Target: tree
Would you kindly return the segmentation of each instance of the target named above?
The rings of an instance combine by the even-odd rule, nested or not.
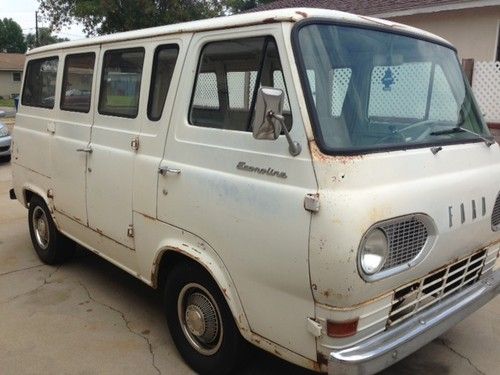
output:
[[[269,3],[270,3],[276,0],[227,0],[225,1],[226,5],[230,11],[235,13],[250,10],[258,6]]]
[[[20,25],[11,19],[4,18],[4,20],[0,19],[0,52],[15,53],[26,53],[26,45],[22,31]]]
[[[66,38],[60,38],[56,36],[52,35],[52,32],[50,28],[42,27],[38,29],[38,45],[36,39],[36,34],[31,33],[27,34],[25,39],[28,50],[39,46],[43,46],[60,42],[61,42],[70,40]]]
[[[40,11],[43,17],[49,21],[53,30],[58,30],[75,22],[81,23],[87,35],[98,35],[168,24],[185,21],[212,17],[224,14],[225,8],[222,1],[218,0],[40,0]]]

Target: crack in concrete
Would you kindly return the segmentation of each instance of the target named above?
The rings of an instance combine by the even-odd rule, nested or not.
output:
[[[32,266],[25,268],[15,270],[6,272],[0,274],[0,277],[12,274],[23,271],[46,266],[45,264],[40,264],[38,265]]]
[[[155,354],[153,349],[152,344],[148,337],[140,333],[135,331],[130,327],[131,321],[128,320],[123,312],[109,305],[102,302],[96,300],[91,294],[88,288],[80,281],[78,281],[80,285],[85,291],[88,296],[89,300],[93,301],[93,302],[106,308],[120,315],[125,324],[125,325],[129,332],[141,338],[145,341],[148,346],[149,351],[151,355],[152,365],[158,374],[161,375],[161,370],[157,367],[156,362]]]
[[[478,373],[482,375],[487,375],[482,371],[467,357],[450,346],[444,339],[441,338],[436,341],[439,343],[461,358],[468,362],[470,366],[474,368]]]
[[[4,301],[0,302],[0,305],[6,304],[11,302],[23,296],[30,294],[35,293],[45,286],[46,285],[50,284],[51,282],[47,281],[57,272],[58,272],[61,266],[57,266],[56,269],[43,279],[43,283],[35,288],[20,294],[14,296]],[[40,266],[44,266],[46,265],[42,265]],[[36,267],[32,267],[30,268],[34,268]]]

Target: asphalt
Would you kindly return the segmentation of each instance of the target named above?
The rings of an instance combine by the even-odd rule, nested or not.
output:
[[[191,370],[185,365],[173,345],[163,314],[157,293],[131,276],[91,253],[80,248],[76,257],[64,265],[57,267],[43,265],[36,256],[30,242],[27,224],[27,212],[18,202],[9,200],[8,191],[11,186],[10,164],[0,162],[0,371],[2,375],[23,374],[192,374]],[[456,374],[461,375],[481,374],[497,375],[500,367],[500,299],[498,297],[445,334],[382,373],[388,375]],[[310,373],[259,350],[255,350],[253,357],[239,373],[244,374],[290,374],[305,375]]]

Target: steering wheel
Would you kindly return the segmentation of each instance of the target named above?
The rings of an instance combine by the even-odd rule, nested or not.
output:
[[[376,142],[378,144],[382,143],[387,140],[394,136],[398,135],[403,136],[402,134],[406,131],[411,129],[420,127],[425,126],[436,123],[436,120],[422,120],[424,121],[419,121],[400,129],[396,130],[395,130],[390,134],[386,136],[383,137]],[[421,140],[428,136],[432,131],[434,127],[432,126],[433,127],[429,127],[423,131],[420,135],[415,138],[416,141]]]

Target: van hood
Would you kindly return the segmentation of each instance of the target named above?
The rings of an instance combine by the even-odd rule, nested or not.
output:
[[[321,153],[312,140],[310,146],[319,187],[320,209],[312,218],[310,248],[310,270],[312,290],[316,302],[336,307],[349,307],[365,302],[418,278],[500,239],[500,231],[494,232],[491,224],[493,208],[500,189],[500,148],[497,143],[488,148],[484,143],[477,143],[447,146],[435,155],[427,148],[372,154],[360,156],[328,156]],[[375,281],[365,281],[358,272],[357,254],[361,239],[368,229],[378,222],[410,214],[422,214],[430,217],[434,225],[436,235],[429,251],[416,265],[397,274]]]

